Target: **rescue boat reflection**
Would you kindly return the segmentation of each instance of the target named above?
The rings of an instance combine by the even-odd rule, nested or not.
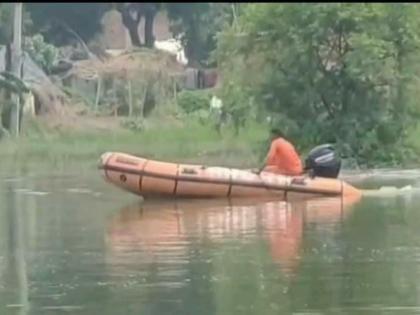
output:
[[[202,241],[219,242],[226,242],[230,240],[240,240],[240,242],[251,242],[260,237],[267,242],[272,258],[286,274],[293,274],[299,264],[304,225],[310,223],[331,223],[343,220],[351,213],[352,206],[360,199],[324,198],[290,203],[279,201],[266,201],[256,204],[246,200],[238,201],[219,200],[215,201],[184,201],[147,204],[135,204],[121,209],[111,221],[107,235],[107,240],[109,247],[111,264],[121,262],[127,253],[136,253],[136,259],[141,259],[142,264],[171,259],[188,260],[192,243],[196,244]]]

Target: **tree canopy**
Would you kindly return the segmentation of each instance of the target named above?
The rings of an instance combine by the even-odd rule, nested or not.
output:
[[[240,113],[246,116],[255,104],[271,114],[301,147],[332,141],[342,144],[343,151],[365,160],[379,154],[387,154],[387,148],[401,142],[419,111],[415,103],[416,97],[412,90],[418,72],[420,8],[409,4],[272,4],[248,4],[239,20],[239,26],[226,29],[220,37],[218,50],[219,66],[225,79],[224,93],[228,106],[244,108]],[[254,99],[256,102],[244,101],[246,99]]]

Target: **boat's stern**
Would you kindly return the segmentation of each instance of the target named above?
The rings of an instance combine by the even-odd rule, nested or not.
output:
[[[362,197],[362,191],[349,184],[345,182],[342,182],[342,197],[345,198],[353,199],[358,200]]]

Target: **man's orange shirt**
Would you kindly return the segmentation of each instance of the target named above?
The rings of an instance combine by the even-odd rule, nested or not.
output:
[[[293,145],[283,138],[276,138],[271,144],[270,150],[268,154],[267,163],[267,171],[272,171],[277,173],[281,173],[287,175],[299,175],[303,173],[302,163],[299,156],[296,151]]]

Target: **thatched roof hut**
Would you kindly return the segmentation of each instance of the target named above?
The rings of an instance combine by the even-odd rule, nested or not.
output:
[[[110,58],[103,62],[99,60],[84,60],[75,63],[71,71],[75,75],[80,78],[87,79],[95,79],[99,76],[106,76],[110,75],[122,78],[130,78],[134,77],[140,73],[155,73],[164,72],[168,75],[174,75],[183,73],[184,67],[177,62],[175,57],[165,52],[147,49],[140,49],[133,51],[124,53],[115,57]]]

